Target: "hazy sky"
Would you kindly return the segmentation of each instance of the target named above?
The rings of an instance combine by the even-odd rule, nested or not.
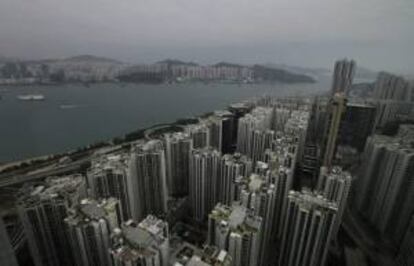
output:
[[[376,69],[382,69],[407,73],[414,73],[414,0],[0,0],[0,55],[29,58],[43,58],[62,57],[80,54],[91,54],[110,57],[131,62],[151,62],[168,57],[210,63],[221,60],[243,63],[263,62],[285,63],[294,65],[331,67],[335,59],[345,57],[353,58],[361,65]]]

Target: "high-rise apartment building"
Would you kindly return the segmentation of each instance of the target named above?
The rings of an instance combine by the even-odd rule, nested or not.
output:
[[[332,233],[332,229],[335,223],[337,208],[336,204],[327,200],[323,196],[314,194],[308,191],[299,192],[291,191],[288,197],[288,206],[285,218],[283,234],[279,259],[279,266],[286,266],[298,265],[311,266],[323,266],[325,265]]]
[[[208,243],[217,246],[218,248],[227,250],[233,260],[233,266],[248,266],[259,265],[260,247],[262,232],[262,218],[256,215],[250,210],[235,203],[230,207],[219,203],[213,210],[209,216],[208,229]]]
[[[221,164],[221,169],[219,187],[219,192],[218,201],[226,205],[231,205],[236,198],[236,188],[235,184],[236,180],[241,176],[245,177],[249,176],[252,171],[252,161],[245,156],[238,153],[233,154],[227,154],[222,157]]]
[[[382,235],[390,239],[397,247],[401,241],[414,211],[414,205],[411,203],[414,198],[414,184],[413,180],[414,166],[414,149],[412,145],[414,138],[414,127],[410,126],[401,126],[399,134],[393,137],[380,135],[371,136],[368,140],[364,152],[362,162],[363,167],[358,179],[356,189],[357,205],[360,211],[377,229]]]
[[[344,60],[336,61],[335,64],[333,76],[332,89],[331,91],[333,96],[336,93],[340,93],[347,94],[352,84],[355,72],[356,65],[354,61],[352,60],[342,59]]]
[[[414,110],[414,88],[413,84],[403,78],[386,72],[380,72],[374,85],[373,96],[372,94],[373,102],[377,108],[375,126],[378,128],[382,128],[391,122],[402,120]]]
[[[375,118],[376,110],[375,106],[368,104],[364,104],[349,102],[347,102],[345,111],[341,119],[340,127],[338,135],[338,145],[351,147],[355,149],[359,152],[363,151],[367,139],[374,131]]]
[[[253,174],[248,177],[238,180],[237,184],[239,191],[240,198],[238,200],[245,207],[252,210],[253,214],[262,218],[262,233],[259,251],[259,265],[265,265],[268,260],[269,245],[272,239],[272,231],[274,227],[276,206],[276,188],[274,184],[270,183],[269,177],[264,175]]]
[[[204,123],[201,123],[192,125],[186,127],[186,132],[190,135],[193,140],[193,148],[195,149],[199,149],[207,147],[211,146],[210,145],[210,138],[211,140],[210,133],[211,135],[210,130],[208,126]]]
[[[171,196],[178,197],[188,195],[189,187],[189,171],[190,169],[189,164],[191,151],[193,148],[193,140],[189,134],[179,132],[179,133],[166,134],[164,137],[165,148],[166,162],[166,169],[168,184],[168,189]]]
[[[86,198],[69,210],[69,216],[65,218],[68,234],[68,239],[74,259],[74,265],[79,266],[112,266],[112,259],[110,255],[111,241],[110,237],[111,231],[120,226],[121,221],[120,217],[121,211],[119,208],[119,202],[116,198],[111,198],[98,201],[88,198]]]
[[[85,190],[86,184],[83,176],[77,175],[58,178],[50,178],[41,185],[30,185],[22,188],[18,202],[18,213],[24,228],[24,232],[27,238],[29,248],[33,262],[37,266],[50,266],[63,265],[72,266],[74,262],[72,254],[70,250],[69,240],[66,231],[64,220],[68,214],[67,211],[70,206],[77,203],[82,198],[86,196]]]
[[[346,99],[343,94],[335,94],[332,99],[328,107],[329,117],[327,121],[327,126],[326,138],[322,147],[322,152],[323,158],[322,165],[324,166],[331,167],[333,163],[335,156],[337,145],[338,136],[343,115],[346,109]]]
[[[215,111],[213,114],[221,119],[222,129],[222,137],[220,151],[224,154],[233,153],[235,149],[236,142],[236,138],[234,138],[233,133],[235,125],[235,115],[229,111],[225,110],[221,111]]]
[[[168,224],[164,221],[155,217],[156,216],[149,215],[144,220],[137,224],[131,220],[122,224],[120,229],[115,229],[114,231],[113,242],[111,250],[112,257],[114,262],[114,266],[139,266],[143,265],[150,266],[165,266],[169,265],[169,237]]]
[[[190,159],[190,188],[189,186],[190,194],[190,201],[193,217],[199,221],[203,221],[214,207],[218,201],[219,193],[220,171],[221,153],[210,147],[198,150],[193,150]]]
[[[317,189],[325,198],[336,203],[338,207],[337,216],[335,224],[332,230],[332,237],[336,239],[338,232],[339,228],[342,222],[342,218],[347,204],[352,181],[352,177],[349,172],[343,171],[341,167],[335,166],[330,169],[326,167],[321,167],[320,175],[318,180]]]
[[[163,215],[167,212],[168,190],[167,186],[166,169],[165,156],[162,140],[151,140],[149,141],[140,143],[133,147],[131,152],[130,167],[129,167],[132,183],[130,187],[128,187],[129,193],[132,197],[131,205],[132,217],[136,220],[141,220],[149,214],[159,215]]]
[[[111,197],[117,198],[120,202],[120,207],[122,211],[122,219],[126,220],[132,218],[131,206],[133,198],[128,189],[129,187],[133,186],[132,176],[128,173],[129,156],[123,155],[113,155],[109,156],[103,156],[93,160],[90,168],[87,173],[87,178],[90,196],[97,199],[103,199]]]

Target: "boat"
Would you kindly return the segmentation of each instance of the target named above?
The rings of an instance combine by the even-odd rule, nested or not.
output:
[[[45,96],[41,94],[28,94],[26,95],[19,95],[18,94],[17,99],[24,101],[43,101],[45,98]]]

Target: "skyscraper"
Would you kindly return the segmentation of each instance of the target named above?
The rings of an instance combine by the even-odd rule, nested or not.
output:
[[[189,187],[189,164],[191,151],[193,148],[193,141],[189,134],[183,133],[175,133],[171,134],[166,134],[164,137],[167,172],[168,187],[171,196],[181,196],[188,195]]]
[[[390,122],[398,121],[403,116],[409,116],[414,108],[413,96],[414,94],[414,86],[402,77],[384,72],[380,72],[374,85],[373,94],[373,102],[377,109],[375,126],[378,128],[382,128]]]
[[[346,99],[343,94],[335,94],[332,99],[329,105],[329,118],[327,122],[327,130],[326,135],[325,145],[323,145],[323,161],[322,165],[324,166],[331,167],[335,156],[337,145],[337,141],[341,123],[342,117],[346,109]]]
[[[342,93],[346,95],[352,84],[356,66],[355,62],[352,60],[342,59],[344,60],[336,61],[335,64],[333,78],[332,86],[332,90],[331,91],[333,96],[336,93]]]
[[[414,126],[401,126],[399,134],[393,137],[380,135],[374,135],[368,139],[364,152],[362,161],[362,165],[365,165],[360,174],[356,188],[357,205],[360,211],[377,229],[384,236],[390,240],[398,247],[401,241],[414,211],[414,205],[411,203],[414,198],[414,185],[413,181],[414,163],[414,149],[412,145],[414,138]]]
[[[342,219],[347,203],[352,181],[352,178],[349,172],[343,171],[341,167],[335,166],[330,169],[325,167],[321,167],[320,175],[318,180],[317,189],[325,198],[336,203],[338,207],[337,215],[335,224],[332,230],[332,237],[336,238]]]
[[[129,166],[132,183],[128,188],[129,190],[129,195],[132,195],[131,207],[133,220],[141,220],[149,214],[160,215],[164,215],[167,211],[168,192],[166,174],[166,168],[164,151],[162,141],[158,140],[150,140],[152,141],[142,142],[133,147],[131,153],[130,168]]]
[[[208,229],[208,243],[217,246],[218,248],[227,250],[233,259],[233,265],[238,266],[248,266],[259,265],[260,245],[262,233],[262,218],[258,216],[254,215],[252,211],[235,203],[230,207],[225,205],[219,204],[216,206],[209,216]]]
[[[347,146],[351,147],[355,149],[359,152],[363,152],[367,138],[373,133],[374,129],[376,108],[372,105],[368,104],[363,104],[348,102],[346,105],[346,109],[341,119],[340,127],[338,135],[338,145]]]
[[[211,135],[210,130],[205,123],[200,123],[198,124],[190,125],[186,128],[186,132],[190,135],[193,140],[193,148],[195,149],[199,149],[204,148],[210,146],[210,138],[211,140],[210,133]]]
[[[132,176],[128,172],[129,156],[121,155],[113,155],[111,156],[103,156],[92,161],[91,167],[87,173],[87,177],[90,194],[90,196],[99,199],[103,199],[111,197],[119,199],[122,212],[122,219],[126,220],[132,218],[131,207],[133,198],[127,188],[133,186]]]
[[[258,265],[264,265],[268,258],[269,245],[272,238],[272,232],[275,220],[276,200],[276,189],[275,185],[271,183],[268,176],[255,174],[251,174],[250,176],[238,181],[237,187],[238,186],[240,198],[238,199],[244,207],[252,210],[253,214],[262,218],[262,234],[260,238],[259,259]]]
[[[223,135],[223,120],[220,116],[212,115],[207,118],[202,120],[200,123],[202,123],[206,125],[209,130],[209,146],[210,146],[219,151],[221,151],[222,147]]]
[[[222,138],[220,150],[223,154],[231,153],[234,152],[235,148],[236,140],[233,135],[233,133],[235,125],[235,115],[229,111],[225,110],[226,111],[215,111],[213,114],[221,119],[222,129]]]
[[[121,221],[120,217],[121,211],[119,208],[119,201],[114,198],[105,199],[100,201],[96,201],[90,198],[82,199],[79,204],[72,207],[69,212],[69,216],[64,219],[67,227],[69,241],[74,260],[74,265],[81,266],[112,266],[112,259],[109,250],[111,247],[110,235],[112,230],[118,227]]]
[[[308,191],[299,192],[291,191],[288,197],[288,207],[285,218],[282,242],[281,243],[281,251],[279,259],[279,266],[286,266],[299,265],[310,266],[321,266],[325,265],[333,227],[335,223],[337,208],[335,203],[331,202],[319,195],[314,194]]]
[[[20,196],[18,200],[18,212],[24,228],[33,262],[37,266],[51,266],[62,265],[73,266],[74,259],[70,251],[68,237],[65,227],[64,219],[67,215],[67,211],[70,206],[77,203],[79,199],[85,197],[85,183],[84,176],[68,176],[61,178],[50,178],[41,185],[24,187],[20,192]]]
[[[150,266],[167,266],[169,262],[169,238],[168,223],[149,214],[144,220],[137,224],[131,220],[121,225],[121,229],[116,229],[114,232],[113,243],[111,251],[115,266],[139,266],[143,265]]]
[[[252,164],[251,160],[244,155],[238,154],[240,153],[236,153],[231,155],[227,154],[222,157],[221,164],[221,172],[220,174],[221,178],[219,184],[219,192],[218,201],[224,204],[229,205],[235,200],[236,193],[235,180],[241,176],[245,177],[249,176],[252,170]]]
[[[193,150],[190,159],[190,202],[194,219],[199,221],[203,221],[214,207],[218,201],[219,193],[220,171],[221,152],[215,150],[210,147],[199,150]]]

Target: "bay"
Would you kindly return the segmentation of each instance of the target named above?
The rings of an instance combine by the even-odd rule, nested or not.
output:
[[[7,162],[54,153],[64,152],[85,145],[123,135],[134,130],[151,126],[156,124],[172,122],[179,118],[195,116],[218,109],[226,108],[229,104],[265,94],[281,96],[296,95],[305,95],[322,91],[326,91],[329,87],[329,79],[323,79],[316,83],[308,84],[205,84],[201,83],[148,85],[108,83],[87,85],[75,84],[40,86],[20,86],[0,87],[0,94],[2,98],[0,102],[0,162]],[[17,96],[23,94],[42,94],[46,97],[45,101],[18,101]]]

